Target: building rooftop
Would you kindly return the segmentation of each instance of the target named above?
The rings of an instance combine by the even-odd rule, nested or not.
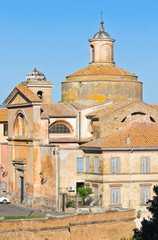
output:
[[[8,121],[8,109],[4,107],[0,107],[0,122],[4,122]]]
[[[80,76],[97,75],[121,75],[138,77],[136,75],[120,68],[114,65],[107,65],[109,64],[105,65],[103,64],[97,65],[99,64],[94,65],[92,64],[78,71],[67,76],[67,78],[69,77]]]
[[[41,102],[42,100],[34,93],[27,87],[22,85],[23,84],[19,84],[16,88],[26,97],[28,97],[26,98],[32,102]]]
[[[25,80],[28,81],[46,81],[46,78],[43,73],[39,72],[35,67],[34,70],[27,75]]]
[[[91,113],[87,114],[87,117],[98,118],[99,118],[106,115],[118,110],[119,109],[124,107],[134,102],[139,101],[137,100],[124,100],[126,101],[121,101],[110,103],[106,105],[105,105],[101,108],[98,110],[92,111]]]
[[[64,104],[62,103],[50,103],[48,104],[43,104],[41,105],[42,111],[41,118],[57,117],[61,118],[59,117],[76,117],[76,114],[68,107]]]
[[[132,125],[124,129],[120,130],[112,135],[108,137],[104,138],[96,139],[90,142],[83,145],[81,146],[84,148],[100,148],[105,149],[132,148],[151,148],[158,147],[158,139],[157,135],[158,131],[158,123],[152,123],[138,122],[134,122]]]

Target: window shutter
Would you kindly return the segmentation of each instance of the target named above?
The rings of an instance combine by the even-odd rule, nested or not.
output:
[[[145,157],[144,156],[141,160],[141,164],[142,172],[144,173],[148,173],[149,171],[149,158]]]
[[[142,203],[145,204],[146,204],[149,199],[149,189],[148,188],[144,188],[143,190],[142,188]]]
[[[6,182],[4,181],[0,182],[2,183],[2,192],[6,192]]]
[[[111,169],[112,167],[112,173],[119,173],[119,159],[117,158],[112,158]]]
[[[94,199],[94,203],[98,203],[98,187],[95,187],[94,196],[95,194]]]
[[[112,192],[111,196],[112,200],[111,198],[112,202],[112,205],[118,205],[119,204],[120,194],[120,189],[113,189],[111,190]]]
[[[97,173],[98,173],[98,157],[95,157],[95,161],[94,172]]]
[[[86,172],[89,172],[89,157],[86,157]]]
[[[84,172],[84,158],[77,158],[77,172]]]

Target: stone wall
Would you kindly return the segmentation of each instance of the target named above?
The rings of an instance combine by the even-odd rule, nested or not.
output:
[[[3,240],[7,239],[8,240],[12,239],[17,240],[21,239],[26,240],[62,240],[87,240],[91,239],[92,240],[96,239],[100,240],[104,239],[109,240],[119,240],[123,237],[129,237],[133,235],[133,229],[135,228],[135,224],[134,220],[135,210],[130,210],[132,211],[108,212],[100,214],[96,214],[78,215],[74,216],[55,219],[16,220],[4,221],[0,222],[0,239]]]

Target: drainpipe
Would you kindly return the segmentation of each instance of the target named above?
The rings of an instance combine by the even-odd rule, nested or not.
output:
[[[78,114],[79,112],[79,122],[78,127],[79,125],[78,133],[79,141],[81,138],[81,111],[79,110]]]
[[[55,149],[56,157],[56,211],[59,212],[59,148],[57,148]]]
[[[133,149],[131,149],[130,154],[130,197],[129,208],[131,209],[132,195],[132,157]]]

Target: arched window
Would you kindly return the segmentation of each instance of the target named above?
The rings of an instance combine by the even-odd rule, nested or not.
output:
[[[94,47],[95,46],[91,45],[91,51],[92,57],[91,61],[94,62],[95,60],[95,54]]]
[[[42,91],[38,91],[37,94],[37,95],[41,100],[42,98],[43,92]]]
[[[49,129],[49,133],[58,134],[64,134],[71,133],[70,129],[69,128],[69,127],[62,123],[56,123],[52,125]]]
[[[27,135],[27,126],[25,118],[23,114],[21,113],[19,113],[16,117],[15,123],[14,126],[14,135],[17,136],[23,136]]]

